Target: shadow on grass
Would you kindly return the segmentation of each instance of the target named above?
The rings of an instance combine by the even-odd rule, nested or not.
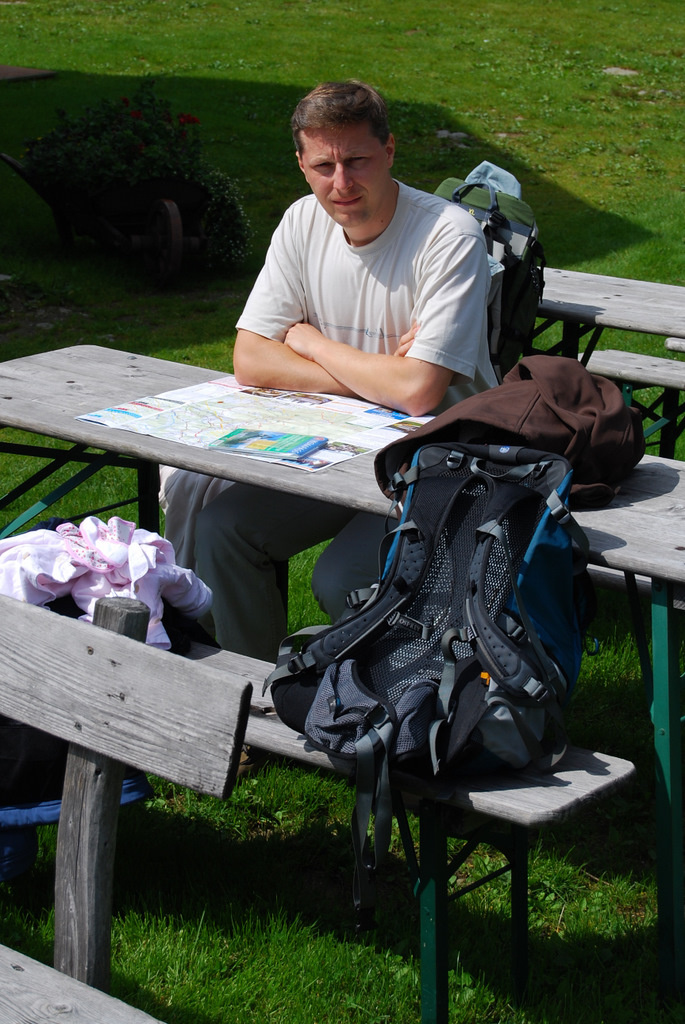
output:
[[[418,905],[413,898],[403,857],[392,856],[384,863],[379,879],[377,930],[355,938],[355,919],[351,895],[353,863],[349,833],[323,820],[313,823],[293,835],[254,836],[237,841],[232,835],[203,823],[140,809],[138,828],[130,818],[131,837],[135,833],[135,859],[120,849],[116,912],[124,917],[129,909],[175,915],[192,926],[200,921],[200,910],[221,929],[233,931],[248,914],[266,924],[283,913],[290,923],[298,920],[318,933],[327,933],[344,942],[355,941],[418,960],[420,953]],[[612,937],[588,928],[575,930],[562,937],[537,917],[549,897],[545,882],[531,872],[530,990],[528,1002],[532,1020],[536,1018],[536,1006],[558,995],[561,972],[570,1001],[568,1015],[560,1012],[557,1020],[574,1020],[575,999],[587,1000],[587,993],[608,984],[603,973],[608,967],[622,974],[621,986],[630,1001],[634,978],[640,974],[645,991],[656,976],[656,946],[654,928],[641,922]],[[508,879],[504,879],[478,897],[452,904],[450,965],[457,989],[479,981],[502,1000],[512,999],[510,925],[508,914]],[[608,1020],[606,1006],[598,1006],[596,1021]],[[620,849],[620,834],[613,839]]]
[[[217,819],[187,816],[140,804],[122,811],[118,836],[113,913],[124,929],[128,914],[180,923],[190,935],[209,925],[213,934],[239,935],[242,920],[264,928],[265,933],[276,918],[310,929],[313,935],[328,935],[343,943],[355,942],[418,962],[420,951],[418,906],[412,895],[403,856],[389,856],[379,878],[377,930],[356,937],[351,892],[353,860],[348,830],[321,817],[289,835],[269,829],[269,808],[265,807],[259,821],[260,834],[237,835]],[[597,1005],[596,1016],[582,1018],[597,1023],[638,1019],[628,1014],[639,984],[640,998],[656,999],[656,943],[654,926],[618,912],[610,934],[605,921],[601,930],[578,925],[557,931],[549,922],[547,903],[551,897],[559,902],[561,919],[567,897],[533,865],[530,882],[530,985],[526,1003],[527,1021],[546,1021],[550,1000],[555,1004],[555,1020],[575,1024],[577,1006]],[[505,877],[450,907],[450,991],[452,1000],[468,999],[470,990],[483,985],[493,999],[512,1001],[510,923],[508,913],[508,881]],[[31,920],[50,921],[54,880],[54,828],[43,830],[44,854],[31,871],[0,891],[3,920],[0,941],[48,963],[52,954],[45,927],[32,930]],[[156,1004],[115,956],[113,964],[113,994],[164,1018],[170,1008]],[[173,1003],[174,1024],[217,1024],[215,1017]],[[620,848],[623,836],[615,834],[612,841]]]
[[[169,99],[173,110],[193,111],[200,119],[206,157],[235,177],[243,193],[245,209],[255,229],[253,269],[260,267],[269,236],[284,209],[306,190],[294,158],[288,125],[293,106],[309,87],[188,77],[157,78],[159,95]],[[432,192],[446,176],[464,176],[484,158],[507,168],[521,180],[524,195],[535,209],[550,262],[565,265],[579,259],[589,259],[642,242],[648,233],[630,220],[589,205],[516,159],[505,147],[479,137],[453,138],[462,126],[439,105],[391,101],[390,116],[398,147],[394,173],[409,184]],[[25,139],[45,134],[56,122],[56,108],[75,113],[102,98],[115,99],[133,91],[140,79],[61,71],[53,78],[32,82],[3,82],[1,87],[6,109],[0,124],[0,150],[21,159]],[[5,240],[1,250],[31,252],[49,243],[49,254],[57,256],[59,249],[47,206],[4,164],[0,192],[0,222]],[[80,258],[88,261],[87,248]]]
[[[353,864],[349,834],[321,822],[305,827],[295,835],[235,839],[220,830],[145,811],[145,834],[136,828],[136,858],[120,849],[116,912],[124,918],[128,910],[159,912],[181,919],[191,930],[200,923],[201,913],[222,931],[233,932],[244,918],[258,919],[265,926],[280,916],[347,943],[358,942],[417,962],[420,956],[419,917],[403,858],[392,855],[383,865],[379,881],[377,930],[357,937],[351,894]],[[530,986],[526,1007],[532,1021],[545,1019],[549,1000],[559,1007],[554,1019],[575,1024],[577,1005],[587,1006],[594,991],[597,1008],[596,1022],[631,1019],[618,1012],[614,1016],[602,1000],[603,989],[625,1009],[635,998],[635,978],[640,977],[643,990],[648,991],[657,973],[655,929],[641,921],[610,937],[589,927],[562,936],[537,918],[536,906],[544,909],[548,894],[533,874],[531,879]],[[478,897],[452,904],[450,915],[451,997],[464,997],[475,985],[485,985],[493,997],[506,1002],[512,1001],[510,921],[508,915],[508,879],[504,879]],[[607,969],[619,975],[621,980],[608,982]]]

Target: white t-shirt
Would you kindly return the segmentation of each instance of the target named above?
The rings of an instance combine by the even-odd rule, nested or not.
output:
[[[309,322],[326,336],[367,352],[392,354],[414,321],[420,326],[407,358],[418,358],[450,369],[461,375],[446,396],[443,407],[496,384],[487,347],[487,301],[490,279],[485,240],[478,222],[459,206],[400,183],[396,209],[391,223],[379,237],[365,246],[353,247],[347,242],[342,228],[331,219],[312,194],[297,201],[286,211],[272,238],[265,263],[236,326],[281,342],[294,322]]]

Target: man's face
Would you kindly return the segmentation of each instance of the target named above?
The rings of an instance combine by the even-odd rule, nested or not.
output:
[[[301,151],[298,155],[299,166],[318,201],[335,222],[342,226],[350,243],[357,246],[373,241],[388,225],[394,213],[398,190],[390,172],[394,158],[395,144],[392,134],[384,145],[371,133],[368,123],[360,123],[337,130],[303,131],[300,136]]]

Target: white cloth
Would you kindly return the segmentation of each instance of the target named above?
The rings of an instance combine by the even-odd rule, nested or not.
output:
[[[294,322],[308,322],[329,337],[367,352],[391,354],[415,321],[420,327],[408,356],[449,368],[460,375],[441,408],[497,384],[488,354],[486,310],[490,283],[486,244],[480,225],[467,211],[439,197],[422,192],[400,183],[396,210],[390,225],[376,240],[362,247],[349,246],[341,227],[332,220],[312,194],[292,204],[273,235],[264,266],[236,326],[281,342]]]
[[[0,540],[0,593],[28,603],[43,605],[69,594],[84,613],[80,618],[92,622],[96,600],[101,597],[130,597],[144,602],[150,609],[147,643],[166,649],[172,646],[161,621],[164,609],[163,598],[188,617],[198,618],[210,609],[212,601],[211,591],[192,571],[177,565],[172,544],[155,533],[136,528],[134,523],[113,516],[106,524],[94,516],[89,516],[78,527],[71,523],[61,524],[54,530],[37,530]]]

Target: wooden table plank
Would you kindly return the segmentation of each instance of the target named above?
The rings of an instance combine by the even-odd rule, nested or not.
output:
[[[330,469],[309,473],[284,466],[268,465],[221,451],[197,448],[76,419],[80,415],[113,405],[212,380],[225,375],[219,371],[93,346],[76,346],[0,363],[0,424],[119,453],[159,464],[165,464],[265,487],[314,497],[364,511],[386,512],[389,505],[374,485],[369,488],[369,458],[357,457]]]
[[[539,310],[540,317],[644,333],[685,338],[685,287],[572,271],[546,267],[545,272],[545,288]]]

